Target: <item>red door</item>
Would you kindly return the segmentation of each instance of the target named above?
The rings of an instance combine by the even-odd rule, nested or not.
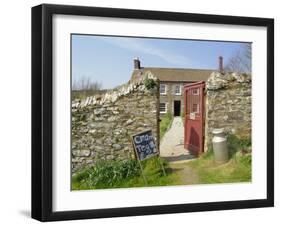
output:
[[[196,83],[188,84],[184,86],[185,115],[184,136],[184,147],[188,150],[193,154],[197,156],[203,152],[203,145],[204,139],[203,135],[204,119],[204,105],[203,103],[204,99],[204,95],[205,81]]]

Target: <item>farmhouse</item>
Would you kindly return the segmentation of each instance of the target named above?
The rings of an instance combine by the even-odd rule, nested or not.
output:
[[[132,80],[141,76],[146,73],[145,72],[149,71],[159,79],[160,85],[159,89],[160,95],[160,102],[159,104],[160,116],[164,114],[169,113],[175,116],[179,116],[183,114],[184,108],[184,97],[183,88],[185,84],[194,83],[200,81],[207,81],[207,80],[212,72],[217,70],[197,69],[171,68],[144,67],[141,67],[141,63],[139,59],[135,57],[134,62],[134,70],[132,74]],[[222,70],[222,57],[219,57],[219,70]]]

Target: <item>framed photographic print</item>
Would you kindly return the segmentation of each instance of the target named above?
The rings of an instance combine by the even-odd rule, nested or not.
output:
[[[43,4],[32,8],[32,217],[41,221],[47,221],[126,216],[265,207],[274,205],[274,69],[274,19],[210,15],[126,9],[55,5]]]

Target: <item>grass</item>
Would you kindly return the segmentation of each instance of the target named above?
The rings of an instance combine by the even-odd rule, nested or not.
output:
[[[172,114],[168,113],[166,114],[162,117],[161,116],[160,129],[160,141],[164,135],[169,128],[170,128],[173,118]]]
[[[93,166],[80,171],[72,176],[72,190],[83,190],[96,189],[117,188],[146,187],[172,185],[197,184],[229,183],[240,182],[250,182],[252,173],[251,174],[252,157],[250,151],[251,145],[251,141],[247,139],[239,139],[232,135],[228,137],[230,155],[230,159],[228,163],[220,165],[214,161],[214,155],[212,150],[210,150],[198,158],[192,161],[175,165],[169,164],[161,158],[153,157],[142,162],[143,172],[145,176],[147,183],[144,180],[139,163],[135,160],[127,160],[121,161],[113,160],[99,161]],[[164,174],[162,168],[163,164],[166,173]]]
[[[72,190],[82,190],[95,189],[116,188],[140,187],[149,186],[159,186],[168,185],[179,184],[179,177],[174,175],[168,167],[167,163],[163,160],[157,157],[153,157],[142,162],[143,170],[147,183],[145,182],[142,174],[140,168],[139,164],[136,160],[120,161],[102,161],[98,163],[93,167],[85,169],[72,176]],[[161,164],[162,163],[165,169],[166,175],[164,175]]]
[[[199,183],[205,184],[218,183],[248,182],[252,181],[251,180],[251,166],[252,158],[251,154],[246,151],[250,148],[251,144],[250,140],[246,139],[239,139],[232,135],[228,137],[230,157],[230,159],[228,163],[222,165],[218,165],[214,160],[214,155],[212,150],[208,151],[199,158],[187,164],[191,167],[198,173]]]

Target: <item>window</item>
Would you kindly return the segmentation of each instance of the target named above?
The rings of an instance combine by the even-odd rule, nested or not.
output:
[[[181,85],[177,84],[179,85],[175,85],[174,90],[174,94],[177,95],[181,95]]]
[[[195,95],[199,95],[199,89],[198,88],[196,89],[192,89],[192,94]]]
[[[166,94],[166,85],[164,84],[160,84],[160,94]]]
[[[167,103],[160,103],[159,107],[160,113],[167,113]]]
[[[199,104],[195,103],[193,103],[192,106],[192,113],[199,113]]]

